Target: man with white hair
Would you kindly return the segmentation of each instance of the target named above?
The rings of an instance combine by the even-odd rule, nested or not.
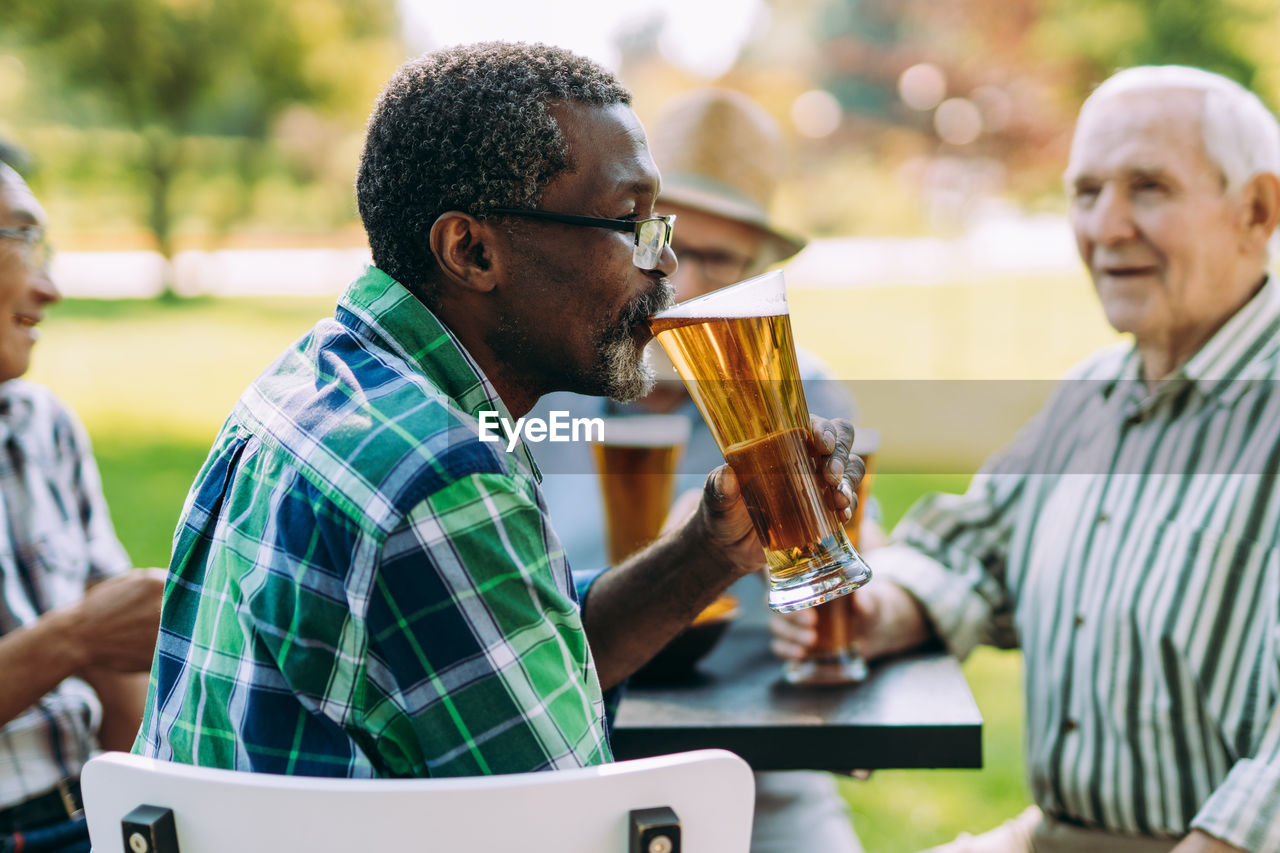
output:
[[[1280,217],[1280,126],[1255,96],[1219,75],[1184,67],[1143,67],[1121,71],[1099,87],[1082,107],[1066,174],[1072,227],[1109,322],[1134,341],[1099,352],[1074,369],[1012,447],[991,458],[963,496],[934,495],[916,504],[875,559],[876,582],[849,598],[867,656],[888,655],[938,636],[960,657],[980,642],[1022,649],[1025,661],[1026,751],[1034,808],[994,831],[947,845],[945,851],[1280,851],[1280,418],[1280,289],[1267,276],[1268,245]],[[813,637],[812,616],[774,621],[776,651],[794,657]]]

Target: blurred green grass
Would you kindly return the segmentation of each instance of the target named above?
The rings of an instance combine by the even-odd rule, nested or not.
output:
[[[243,388],[277,355],[321,317],[332,314],[332,298],[287,299],[263,298],[236,300],[199,299],[175,301],[125,300],[66,300],[49,310],[28,378],[48,385],[77,411],[90,433],[117,532],[137,565],[167,566],[174,527],[187,491],[217,431]]]
[[[117,531],[137,565],[167,566],[173,530],[188,488],[216,432],[241,390],[294,339],[332,311],[333,298],[200,299],[174,302],[69,300],[51,309],[29,378],[49,385],[77,410],[91,434]],[[983,771],[880,771],[868,781],[841,780],[841,789],[855,814],[855,825],[869,853],[904,853],[949,840],[959,831],[982,831],[1019,812],[1028,801],[1022,776],[1020,658],[1018,654],[982,649],[964,667],[985,720]],[[968,476],[881,473],[874,488],[889,523],[893,523],[922,492],[964,490]],[[799,341],[803,331],[825,321],[815,308],[832,300],[865,305],[866,292],[825,292],[823,299],[805,293],[797,301],[816,310],[794,317]],[[830,362],[849,357],[854,341],[847,334],[842,342],[828,338],[820,348]]]

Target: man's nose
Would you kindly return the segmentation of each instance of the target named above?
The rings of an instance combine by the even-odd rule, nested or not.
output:
[[[701,280],[705,277],[702,273],[702,267],[699,263],[686,262],[679,264],[676,272],[670,276],[670,281],[675,291],[676,300],[681,301],[694,297],[704,291]]]
[[[675,253],[669,244],[663,247],[656,266],[653,268],[655,272],[660,273],[664,278],[671,279],[675,275],[679,265]]]
[[[61,294],[52,276],[50,262],[46,262],[32,272],[32,291],[36,298],[43,304],[50,304],[58,302],[61,298]]]
[[[1126,193],[1112,186],[1107,186],[1101,190],[1090,213],[1090,227],[1093,239],[1102,245],[1110,245],[1133,239],[1136,234],[1132,204]]]

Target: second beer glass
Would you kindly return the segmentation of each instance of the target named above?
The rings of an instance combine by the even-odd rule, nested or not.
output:
[[[765,550],[769,573],[768,606],[781,613],[811,606],[851,592],[870,578],[870,570],[852,547],[837,514],[826,506],[815,462],[808,449],[809,416],[798,374],[782,273],[775,271],[679,304],[649,319],[650,328],[675,366],[742,487],[744,500]]]
[[[605,419],[602,441],[593,443],[593,453],[603,495],[609,560],[615,566],[658,537],[674,496],[675,479],[680,459],[689,437],[690,423],[682,416],[641,415]]]

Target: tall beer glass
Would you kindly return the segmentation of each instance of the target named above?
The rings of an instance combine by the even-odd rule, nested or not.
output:
[[[616,564],[658,537],[673,499],[676,471],[690,432],[690,422],[682,416],[641,416],[606,418],[603,429],[603,440],[593,443],[593,454],[603,494],[609,560]]]
[[[836,685],[858,683],[868,676],[867,664],[851,635],[849,601],[826,602],[815,608],[816,621],[816,640],[804,659],[787,661],[783,669],[784,680],[793,684],[816,685]],[[866,504],[869,499],[875,467],[875,458],[880,442],[879,432],[873,429],[859,428],[856,432],[852,450],[865,461],[865,474],[859,485],[854,515],[845,527],[851,543],[856,547]]]
[[[798,373],[782,274],[775,271],[679,304],[650,318],[649,326],[675,366],[742,487],[743,498],[765,550],[769,573],[768,605],[779,613],[805,608],[848,593],[870,579],[870,571],[849,542],[836,512],[827,508],[815,462],[808,449],[809,415]]]

